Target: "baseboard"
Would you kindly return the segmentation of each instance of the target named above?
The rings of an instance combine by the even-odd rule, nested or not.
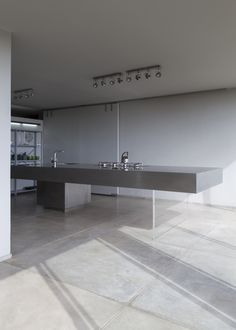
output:
[[[11,258],[12,256],[12,254],[7,254],[9,255],[6,255],[2,257],[0,257],[0,262],[2,262]]]

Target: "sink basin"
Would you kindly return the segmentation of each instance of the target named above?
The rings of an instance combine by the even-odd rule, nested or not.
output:
[[[57,163],[57,165],[76,165],[81,163],[73,162],[66,162],[64,163]]]

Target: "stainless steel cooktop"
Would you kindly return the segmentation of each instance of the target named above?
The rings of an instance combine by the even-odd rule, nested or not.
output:
[[[117,162],[101,161],[98,163],[99,167],[103,168],[118,169],[125,170],[132,169],[136,170],[137,169],[142,169],[143,167],[143,163],[139,162],[134,163],[126,162],[127,163]]]

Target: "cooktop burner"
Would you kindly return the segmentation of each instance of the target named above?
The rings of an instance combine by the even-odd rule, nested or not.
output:
[[[140,162],[134,163],[128,163],[114,162],[104,161],[100,161],[98,165],[99,165],[99,167],[103,168],[120,169],[142,169],[143,165],[144,164]]]

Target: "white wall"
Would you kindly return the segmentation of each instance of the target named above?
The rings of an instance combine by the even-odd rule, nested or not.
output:
[[[147,164],[166,165],[201,166],[224,167],[224,183],[201,194],[188,196],[190,201],[217,205],[236,206],[236,89],[230,90],[209,92],[168,97],[139,101],[120,103],[120,124],[119,154],[128,149],[130,161],[141,161]],[[64,148],[71,146],[69,159],[73,160],[75,156],[74,147],[79,136],[79,147],[86,149],[89,161],[89,155],[94,153],[96,148],[99,159],[108,160],[113,158],[117,150],[113,150],[119,143],[113,141],[109,148],[96,142],[96,124],[90,116],[89,108],[80,108],[76,110],[66,110],[54,112],[54,119],[47,123],[47,117],[45,123],[45,138],[44,142],[50,144],[45,148],[54,149],[59,144]],[[101,120],[98,125],[99,129],[110,127],[110,134],[117,124],[115,115],[110,117],[105,121]],[[181,200],[187,198],[188,194],[163,192],[159,192],[157,197]],[[151,192],[141,190],[120,188],[120,193],[134,195],[149,196]],[[82,117],[88,119],[84,122],[83,133],[77,133],[77,129]],[[89,135],[93,143],[93,149],[87,140]],[[58,137],[59,131],[63,131],[63,136]],[[83,117],[78,113],[83,113]]]
[[[9,34],[0,30],[0,149],[1,153],[0,162],[0,181],[1,185],[0,196],[0,261],[1,261],[10,257],[10,112],[11,88],[10,84],[11,78],[11,38]]]

